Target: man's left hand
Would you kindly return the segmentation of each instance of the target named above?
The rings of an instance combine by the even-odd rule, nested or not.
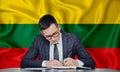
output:
[[[78,61],[75,60],[69,57],[65,59],[64,60],[64,64],[63,62],[64,66],[78,66]]]

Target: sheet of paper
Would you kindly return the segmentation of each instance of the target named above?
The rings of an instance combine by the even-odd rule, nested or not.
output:
[[[53,66],[49,68],[60,69],[92,69],[89,67],[84,67],[72,66]]]
[[[45,70],[58,69],[92,69],[89,67],[84,67],[72,66],[53,66],[51,67],[47,67],[35,68],[22,68],[22,70]]]
[[[53,66],[49,68],[56,68],[59,69],[57,68],[64,69],[68,69],[69,68],[76,69],[76,66]]]
[[[20,70],[48,70],[52,69],[47,67],[44,67],[40,68],[23,68]]]

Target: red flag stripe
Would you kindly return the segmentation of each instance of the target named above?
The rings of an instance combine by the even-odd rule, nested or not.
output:
[[[120,48],[86,48],[87,50],[94,59],[96,63],[96,68],[109,68],[113,69],[120,70]],[[20,67],[20,62],[24,55],[28,49],[29,48],[0,48],[0,68],[7,68]]]

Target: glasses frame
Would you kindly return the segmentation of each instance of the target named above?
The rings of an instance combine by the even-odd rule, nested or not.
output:
[[[60,33],[57,29],[57,31],[52,34],[53,35],[48,35],[46,36],[44,35],[45,38],[49,40],[51,40],[53,38],[57,38],[59,35]]]

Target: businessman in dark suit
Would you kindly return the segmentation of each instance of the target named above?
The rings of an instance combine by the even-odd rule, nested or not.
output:
[[[54,17],[50,15],[46,15],[42,17],[39,22],[39,26],[41,30],[41,34],[37,35],[29,50],[28,51],[21,62],[21,68],[32,67],[42,67],[46,66],[44,67],[57,66],[82,66],[94,68],[95,67],[95,63],[93,59],[88,53],[85,49],[80,41],[76,35],[69,33],[63,32],[60,27],[57,23]],[[76,61],[74,58],[77,54],[78,58]],[[37,57],[41,58],[38,60],[36,60]]]

